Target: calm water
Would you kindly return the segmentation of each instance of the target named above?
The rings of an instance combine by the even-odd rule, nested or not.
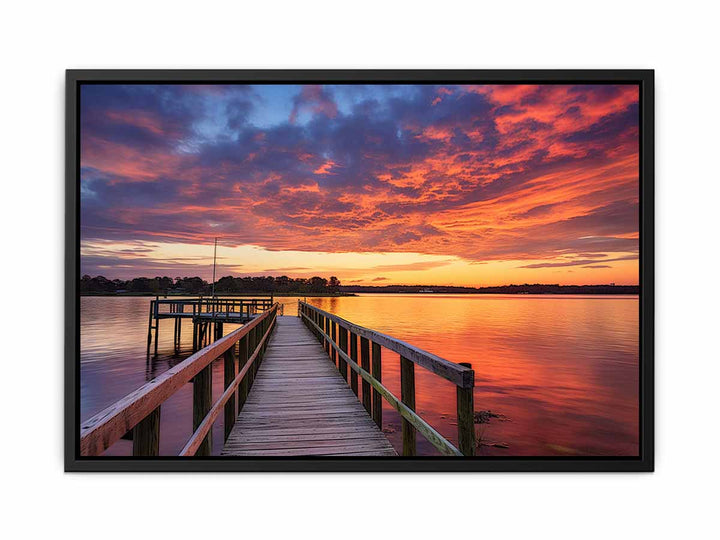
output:
[[[365,295],[354,297],[307,299],[311,303],[354,322],[394,336],[454,362],[471,362],[476,373],[475,409],[501,415],[475,427],[482,442],[477,454],[502,456],[607,455],[638,455],[639,320],[638,297],[543,296],[521,295],[428,295]],[[86,419],[191,354],[192,326],[188,320],[183,328],[183,355],[172,355],[172,320],[161,320],[159,358],[145,361],[149,297],[84,297],[81,309],[81,419]],[[417,366],[416,371],[416,410],[444,436],[456,443],[455,386]],[[161,454],[177,454],[191,434],[192,387],[190,383],[163,405],[161,419]],[[398,355],[383,349],[383,383],[400,396]],[[401,448],[399,415],[384,403],[383,428],[397,449]],[[215,400],[222,392],[222,361],[214,363],[213,383]],[[121,440],[106,452],[113,455],[130,455],[132,443]],[[222,414],[213,431],[213,452],[218,454],[222,445]],[[297,298],[281,298],[287,316],[297,312]],[[418,434],[418,451],[423,454],[435,454],[434,449]],[[226,324],[226,333],[235,327]]]

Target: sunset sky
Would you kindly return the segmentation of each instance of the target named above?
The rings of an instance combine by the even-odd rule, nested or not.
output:
[[[345,284],[503,285],[512,283],[637,284],[639,241],[639,116],[637,85],[482,85],[372,85],[302,86],[280,85],[83,85],[81,89],[81,273],[123,279],[142,276],[212,276],[213,238],[218,236],[218,275],[336,276]]]

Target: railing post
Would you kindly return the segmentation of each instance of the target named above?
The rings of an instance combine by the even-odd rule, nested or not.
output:
[[[238,372],[242,370],[247,362],[248,358],[248,348],[249,336],[247,334],[239,340],[238,365]],[[238,414],[239,414],[247,398],[249,388],[248,383],[250,374],[247,372],[245,376],[238,386],[238,395],[237,399],[238,405]]]
[[[205,417],[212,407],[212,363],[199,372],[193,379],[193,432],[197,429]],[[211,431],[202,442],[196,454],[198,456],[211,456],[211,438],[212,432]]]
[[[331,331],[332,335],[331,335],[333,343],[337,344],[337,323],[331,320]],[[337,365],[337,352],[335,348],[331,346],[331,356],[333,364]]]
[[[331,335],[331,319],[327,317],[325,319],[324,330],[328,337],[329,336]],[[326,337],[325,346],[326,344],[325,349],[328,356],[330,356],[331,355],[332,347],[330,343],[330,339]]]
[[[248,334],[248,361],[254,353],[256,345],[255,336],[255,329],[251,329]],[[254,380],[256,361],[250,368],[247,375],[248,379],[248,393],[253,385]]]
[[[359,363],[358,362],[357,339],[357,335],[350,331],[350,357],[355,363]],[[355,395],[358,396],[358,376],[357,371],[351,370],[350,375],[350,382],[351,388]]]
[[[149,318],[148,326],[147,349],[147,356],[150,357],[150,351],[152,339],[152,325],[154,309],[154,302],[152,299],[150,303]]]
[[[160,405],[133,428],[133,456],[139,457],[152,456],[159,456],[159,450],[160,411]]]
[[[156,296],[155,305],[155,337],[154,352],[154,356],[157,357],[158,353],[158,346],[159,324],[159,316],[158,318],[159,312],[159,297]]]
[[[415,411],[415,385],[414,364],[409,360],[401,356],[400,358],[401,376],[401,399],[404,404],[408,406],[411,410]],[[402,419],[403,456],[412,456],[416,455],[416,430],[404,417]]]
[[[224,388],[227,389],[234,380],[238,373],[235,355],[234,345],[224,353]],[[229,435],[235,422],[236,416],[236,411],[235,407],[236,399],[236,393],[233,393],[225,405],[224,410],[224,428],[225,440]]]
[[[370,373],[370,362],[369,341],[366,337],[361,337],[360,342],[360,347],[361,351],[360,355],[361,359],[361,366],[366,372]],[[371,388],[370,383],[363,378],[362,383],[362,402],[364,407],[369,414],[371,413]]]
[[[381,367],[381,348],[379,344],[372,342],[372,375],[378,382],[382,382]],[[378,427],[382,429],[382,398],[379,392],[373,388],[372,393],[372,417]]]
[[[328,344],[326,339],[323,333],[326,333],[327,322],[327,318],[323,315],[321,315],[320,318],[320,327],[322,330],[321,337],[321,341],[323,349],[326,353],[328,350]]]
[[[463,388],[457,385],[457,408],[458,436],[459,450],[466,456],[473,456],[475,453],[476,440],[475,439],[474,416],[474,394],[473,396],[474,385],[467,388]],[[472,368],[471,363],[460,363],[463,367]],[[472,380],[474,381],[474,370]]]
[[[338,327],[340,341],[339,346],[341,351],[347,353],[347,348],[348,340],[347,329],[341,326]],[[343,358],[338,355],[338,368],[343,378],[347,383],[347,370],[348,372],[347,362]]]

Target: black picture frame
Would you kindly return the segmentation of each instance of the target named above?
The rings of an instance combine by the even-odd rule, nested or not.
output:
[[[580,471],[613,472],[654,470],[654,70],[532,70],[67,70],[66,79],[65,321],[65,471],[155,471],[159,472],[212,471],[334,471],[381,472],[430,471],[434,472],[515,471]],[[640,92],[640,365],[639,390],[640,410],[639,457],[579,457],[385,458],[231,458],[221,457],[199,458],[161,457],[155,458],[79,457],[80,414],[79,401],[80,306],[79,285],[80,258],[79,105],[80,85],[94,83],[324,83],[466,83],[470,84],[519,83],[569,84],[578,83],[607,84],[639,84]]]

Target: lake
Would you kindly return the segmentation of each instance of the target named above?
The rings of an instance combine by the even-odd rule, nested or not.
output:
[[[365,294],[353,297],[308,298],[308,302],[351,321],[398,338],[454,362],[470,362],[475,370],[475,411],[491,411],[487,422],[476,425],[479,456],[638,456],[639,446],[639,300],[637,296],[471,295],[420,294],[416,295]],[[160,320],[159,357],[146,361],[146,349],[149,297],[82,297],[81,302],[81,420],[85,420],[191,354],[192,330],[191,321],[184,321],[181,354],[173,355],[172,320]],[[416,365],[416,411],[439,432],[456,444],[455,386]],[[192,384],[188,384],[162,405],[160,448],[161,455],[176,455],[192,433]],[[400,396],[399,357],[383,348],[383,382],[395,395]],[[383,429],[397,450],[401,449],[400,416],[384,402]],[[213,364],[213,393],[216,400],[223,392],[223,358]],[[106,455],[132,455],[132,442],[121,440],[106,451]],[[218,455],[222,447],[222,414],[213,429],[213,453]],[[285,315],[296,315],[298,297],[277,298],[284,306]],[[435,449],[418,434],[418,452],[423,455],[437,455]],[[225,334],[236,327],[226,324]]]

